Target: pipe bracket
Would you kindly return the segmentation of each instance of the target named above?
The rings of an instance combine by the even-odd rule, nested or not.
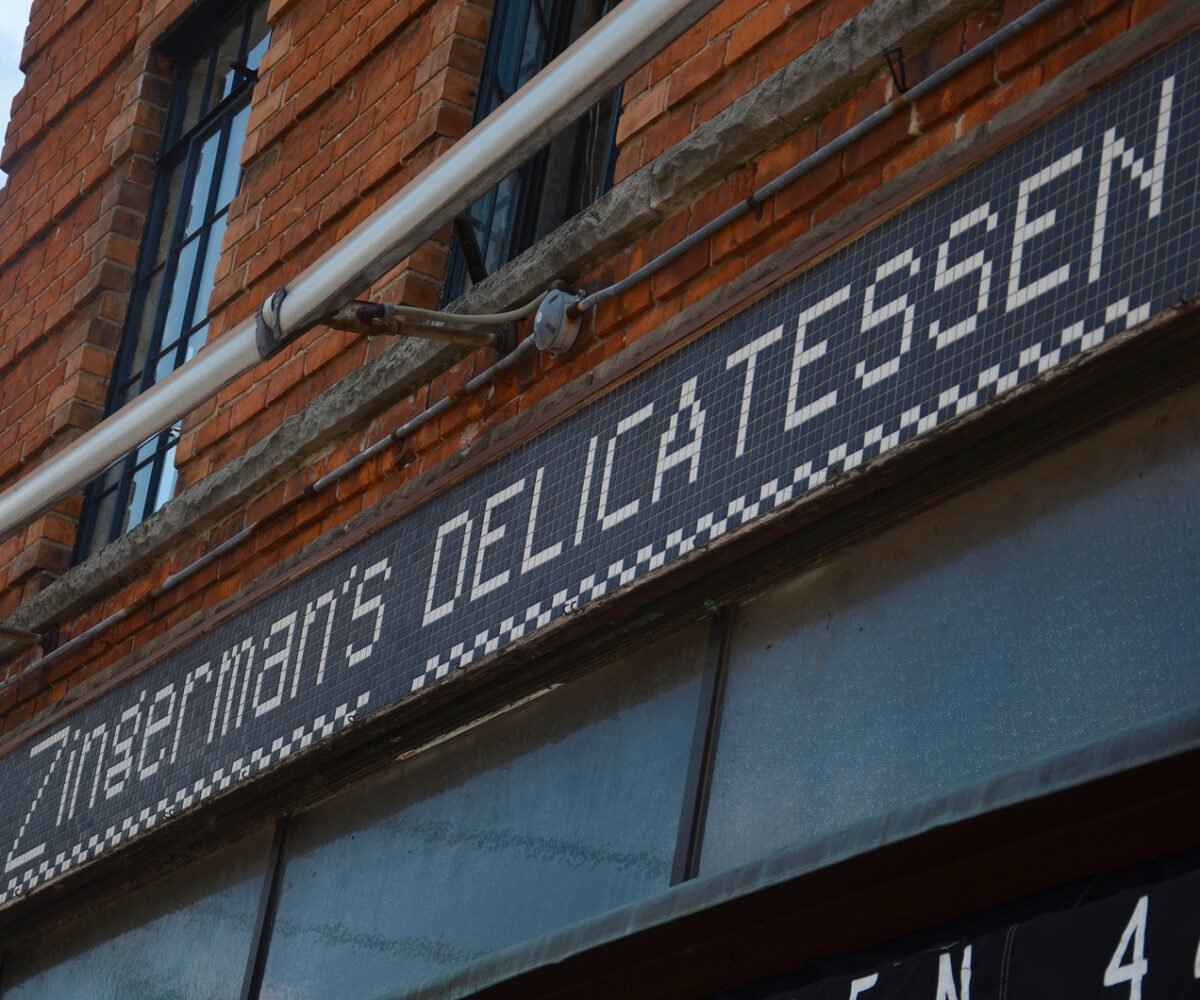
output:
[[[538,308],[533,321],[533,337],[538,350],[556,355],[565,354],[573,347],[581,325],[581,311],[577,308],[581,296],[559,289],[552,289],[545,297]]]
[[[260,357],[265,360],[273,355],[283,346],[285,339],[280,323],[280,309],[287,292],[286,287],[281,287],[261,306],[256,318],[256,344]]]

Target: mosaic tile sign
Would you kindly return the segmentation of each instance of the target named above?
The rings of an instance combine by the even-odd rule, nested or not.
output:
[[[1200,171],[1200,38],[1190,37],[1161,53],[639,376],[376,535],[228,621],[203,638],[0,760],[0,905],[13,900],[351,726],[789,502],[1200,292],[1197,182]]]

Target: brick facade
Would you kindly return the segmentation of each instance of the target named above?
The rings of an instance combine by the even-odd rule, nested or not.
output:
[[[0,736],[18,734],[78,683],[105,675],[145,644],[238,593],[268,567],[298,552],[452,457],[467,445],[659,328],[672,317],[1021,99],[1168,3],[1164,0],[1073,0],[1055,15],[864,139],[836,159],[590,317],[571,356],[528,362],[319,497],[298,499],[305,486],[461,385],[494,358],[481,350],[321,445],[249,502],[189,527],[164,555],[129,572],[126,582],[56,623],[59,641],[76,635],[119,608],[133,609],[126,621],[52,670],[0,691]],[[0,196],[0,488],[9,485],[99,420],[121,331],[170,89],[168,68],[151,46],[192,4],[186,0],[35,0],[23,58],[27,84],[16,100],[1,163],[11,178]],[[338,241],[468,131],[491,16],[488,5],[470,0],[274,0],[270,8],[272,39],[254,95],[243,162],[243,187],[232,206],[213,297],[212,339],[253,314],[264,299]],[[624,83],[616,183],[634,178],[737,100],[868,9],[867,0],[721,0],[717,7]],[[182,489],[196,488],[355,371],[392,349],[392,341],[317,328],[230,384],[188,417],[177,456]],[[797,129],[781,123],[774,148],[745,162],[714,164],[709,189],[567,278],[590,288],[621,278],[895,97],[895,82],[877,57],[869,75],[846,81],[842,99]],[[0,544],[0,617],[7,617],[69,569],[80,499],[71,498]],[[1030,0],[961,4],[905,62],[910,80],[923,78],[1032,6]],[[409,257],[363,297],[435,308],[448,265],[448,232]],[[265,529],[165,598],[146,600],[153,587],[250,523],[274,515]],[[37,657],[31,649],[3,668],[13,678]]]
[[[26,85],[16,99],[2,161],[11,178],[0,199],[0,385],[0,484],[11,482],[99,419],[125,308],[170,84],[150,47],[189,3],[63,3],[37,0],[25,48]],[[1033,90],[1162,6],[1148,0],[1079,0],[849,149],[839,158],[596,313],[571,359],[542,361],[517,371],[483,397],[465,402],[408,442],[403,455],[386,455],[340,485],[335,494],[295,505],[274,526],[158,606],[139,603],[151,587],[245,525],[285,503],[310,482],[461,384],[489,360],[482,352],[463,361],[364,427],[357,427],[232,516],[198,531],[131,585],[60,627],[67,638],[126,604],[138,611],[95,648],[57,668],[47,687],[20,687],[0,693],[1,729],[10,731],[60,696],[72,681],[103,671],[146,640],[236,591],[264,566],[296,551],[460,449],[462,445],[658,327],[673,315]],[[244,186],[233,204],[212,300],[214,337],[252,314],[264,298],[328,249],[467,131],[489,25],[489,9],[478,3],[292,0],[271,4],[272,41],[255,92],[243,158]],[[867,7],[862,1],[787,2],[724,2],[625,82],[616,182],[652,165],[670,147]],[[388,341],[319,328],[236,380],[189,416],[177,458],[183,486],[194,485],[266,436],[349,373],[391,346]],[[852,95],[751,163],[731,167],[704,195],[585,274],[567,274],[587,287],[623,277],[894,97],[895,83],[882,65]],[[70,499],[0,546],[0,609],[8,613],[68,567],[79,500]],[[960,17],[905,62],[910,79],[919,80],[1033,5],[1007,0]],[[379,300],[436,307],[446,267],[448,234],[414,254],[369,292]]]

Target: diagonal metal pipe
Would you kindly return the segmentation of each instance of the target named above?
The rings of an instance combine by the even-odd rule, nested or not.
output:
[[[174,423],[231,381],[355,296],[394,267],[632,72],[694,24],[718,0],[624,0],[498,109],[469,132],[444,155],[287,286],[271,295],[256,320],[245,321],[202,350],[193,360],[113,414],[0,495],[0,539],[79,488],[152,434]]]

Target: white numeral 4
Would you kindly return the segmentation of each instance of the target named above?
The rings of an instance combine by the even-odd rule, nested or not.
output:
[[[1148,972],[1149,962],[1145,954],[1146,925],[1148,913],[1148,896],[1142,896],[1137,903],[1105,971],[1103,982],[1105,987],[1117,986],[1127,982],[1130,984],[1129,1000],[1141,1000],[1141,982]],[[1124,958],[1129,951],[1129,961],[1125,963]]]

